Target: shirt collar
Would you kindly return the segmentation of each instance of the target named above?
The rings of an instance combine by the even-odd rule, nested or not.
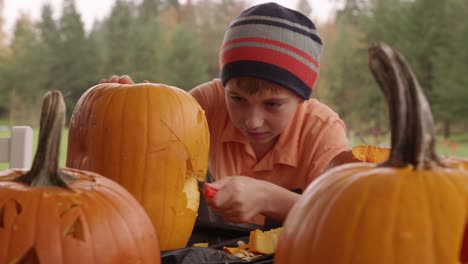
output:
[[[300,130],[295,126],[298,113],[296,111],[296,115],[286,129],[280,135],[278,140],[271,151],[261,160],[255,165],[254,171],[271,170],[275,164],[282,164],[297,167],[298,163],[299,141]],[[242,132],[232,123],[228,116],[226,125],[220,141],[223,143],[228,142],[233,142],[243,144],[247,153],[252,156],[256,157],[251,146],[247,139],[243,136]]]

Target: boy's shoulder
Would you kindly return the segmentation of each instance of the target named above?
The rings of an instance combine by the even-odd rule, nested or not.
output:
[[[210,111],[210,109],[215,109],[220,107],[224,102],[224,89],[220,79],[213,79],[213,80],[201,84],[191,90],[190,93],[200,104],[205,111]]]
[[[215,78],[210,81],[200,84],[192,89],[194,90],[198,89],[209,90],[224,90],[223,87],[221,80],[222,79],[216,78]]]
[[[312,120],[324,122],[328,122],[336,120],[340,120],[338,114],[327,105],[323,103],[316,99],[312,98],[312,99],[307,100],[300,106],[299,111],[304,117],[307,122]]]

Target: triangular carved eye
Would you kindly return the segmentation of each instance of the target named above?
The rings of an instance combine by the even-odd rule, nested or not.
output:
[[[17,216],[21,214],[22,210],[22,206],[21,205],[17,200],[13,199],[8,199],[0,208],[0,228],[9,228],[13,226],[16,220]]]
[[[70,236],[76,239],[78,239],[84,241],[84,230],[82,222],[80,217],[77,217],[73,223],[64,230],[64,235],[66,236]]]
[[[81,217],[80,203],[73,203],[68,206],[59,208],[60,217],[63,225],[64,226],[63,233],[64,236],[69,236],[75,239],[78,239],[84,241],[85,239],[84,229]]]
[[[40,264],[39,258],[35,249],[35,247],[32,247],[25,253],[18,262],[14,262],[16,263],[21,264]]]

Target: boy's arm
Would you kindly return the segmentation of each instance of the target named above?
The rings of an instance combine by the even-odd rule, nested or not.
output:
[[[265,209],[262,213],[263,215],[272,219],[280,223],[283,223],[294,204],[298,201],[301,195],[288,190],[272,183],[267,183],[269,184],[264,187],[270,189],[266,193],[268,194],[266,198],[266,205]]]
[[[299,199],[300,195],[269,182],[244,176],[231,176],[220,179],[210,184],[205,183],[217,193],[213,196],[205,194],[206,201],[213,209],[217,213],[222,216],[226,221],[243,223],[251,221],[256,215],[261,214],[274,220],[282,223],[285,219],[295,202]]]
[[[330,124],[326,129],[322,130],[322,136],[318,138],[320,138],[320,142],[316,147],[316,151],[309,166],[310,166],[308,178],[307,181],[308,185],[314,180],[322,174],[333,165],[335,156],[336,157],[348,149],[349,149],[349,143],[346,134],[346,128],[344,124],[341,120],[337,120]]]

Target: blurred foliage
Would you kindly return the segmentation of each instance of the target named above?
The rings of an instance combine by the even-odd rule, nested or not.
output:
[[[0,109],[0,119],[9,119],[11,123],[36,125],[34,116],[42,95],[47,89],[60,89],[65,96],[69,114],[83,93],[102,79],[114,75],[129,74],[136,81],[161,82],[188,90],[203,82],[216,78],[219,74],[218,53],[226,27],[247,5],[245,1],[225,0],[158,0],[116,0],[109,15],[96,23],[89,32],[85,32],[83,23],[74,0],[63,0],[61,15],[55,20],[54,10],[47,4],[43,6],[40,21],[32,21],[26,14],[19,17],[9,42],[5,41],[2,20],[0,16]],[[313,95],[328,104],[339,113],[346,123],[351,134],[357,136],[374,137],[376,142],[383,141],[388,133],[388,116],[385,102],[367,66],[367,48],[371,43],[383,41],[397,48],[407,59],[412,67],[432,106],[439,135],[447,137],[467,130],[468,100],[468,50],[465,46],[468,41],[468,0],[335,0],[340,6],[333,21],[317,25],[324,42],[319,81]],[[296,8],[308,15],[312,9],[306,0],[299,0]],[[0,12],[3,5],[0,0]]]
[[[467,78],[468,64],[468,49],[464,48],[468,40],[468,1],[464,0],[346,0],[343,8],[337,14],[334,23],[322,26],[328,32],[324,57],[321,67],[321,78],[319,90],[325,90],[321,99],[331,105],[342,117],[351,133],[367,135],[372,135],[379,140],[388,134],[388,115],[383,97],[368,69],[367,62],[367,47],[376,42],[384,42],[398,49],[408,61],[431,104],[438,134],[448,138],[452,134],[466,133],[468,126],[467,117],[468,84]]]

